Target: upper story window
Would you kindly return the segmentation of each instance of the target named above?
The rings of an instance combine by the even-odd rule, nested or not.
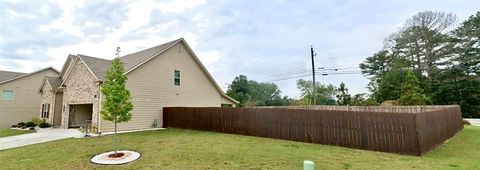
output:
[[[175,70],[174,73],[174,85],[175,85],[179,86],[180,84],[180,71],[179,70]]]
[[[3,90],[2,95],[2,100],[14,100],[14,91],[12,90]]]

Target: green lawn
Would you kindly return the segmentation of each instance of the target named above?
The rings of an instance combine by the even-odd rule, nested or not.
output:
[[[30,130],[22,130],[6,129],[0,129],[0,137],[5,137],[18,135],[30,133],[34,132],[36,131]]]
[[[322,145],[235,135],[175,129],[119,134],[121,148],[134,150],[143,154],[139,160],[128,164],[117,166],[103,166],[91,164],[88,160],[95,154],[111,150],[111,136],[82,139],[69,139],[0,151],[1,168],[8,169],[82,169],[101,168],[116,169],[120,168],[131,169],[205,169],[209,168],[222,169],[301,169],[303,160],[314,160],[317,169],[410,169],[414,168],[425,169],[480,169],[480,127],[466,126],[462,132],[452,139],[435,150],[422,157],[408,156]]]

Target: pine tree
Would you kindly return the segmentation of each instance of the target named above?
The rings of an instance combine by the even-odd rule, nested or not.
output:
[[[337,104],[342,106],[351,105],[351,96],[352,95],[348,94],[348,89],[346,88],[344,83],[343,82],[340,85],[339,89],[338,87],[338,94],[336,95],[337,99]]]
[[[424,94],[422,89],[420,86],[420,82],[416,76],[412,71],[407,71],[405,77],[404,83],[402,85],[402,93],[398,101],[400,105],[424,105],[431,104],[431,102],[429,98]]]

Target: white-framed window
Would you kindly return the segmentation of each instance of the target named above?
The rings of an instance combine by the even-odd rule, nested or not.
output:
[[[175,70],[174,73],[174,85],[180,86],[180,71],[179,70]]]
[[[50,108],[50,104],[48,103],[44,104],[42,104],[41,118],[49,119],[47,118],[49,118]]]
[[[12,90],[3,90],[2,95],[2,100],[14,100],[14,91]]]

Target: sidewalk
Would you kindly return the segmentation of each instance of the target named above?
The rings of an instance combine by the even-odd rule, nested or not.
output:
[[[480,119],[464,119],[468,121],[473,125],[476,126],[480,126]]]

